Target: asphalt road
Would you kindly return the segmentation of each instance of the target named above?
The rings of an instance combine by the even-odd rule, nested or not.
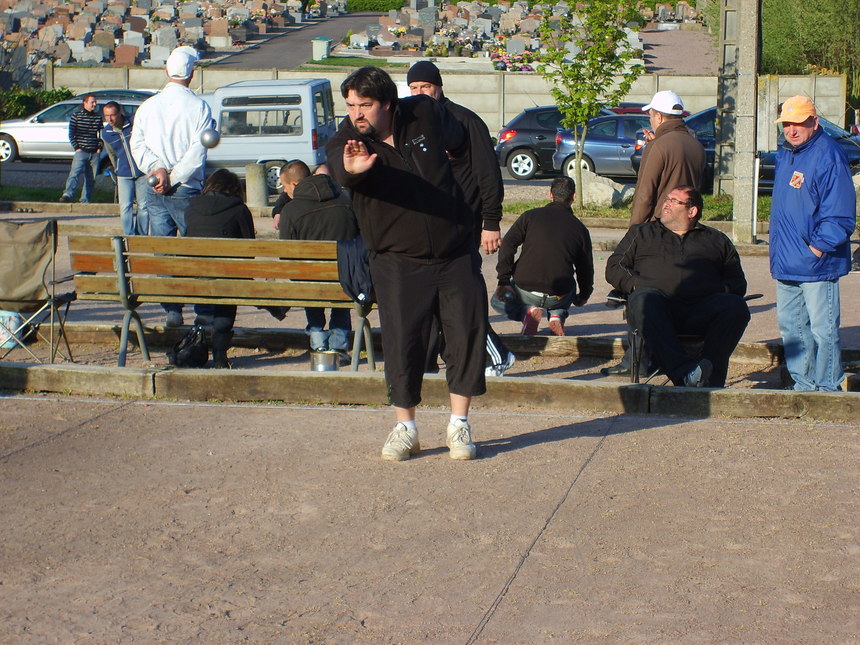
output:
[[[363,13],[335,17],[320,21],[312,21],[299,28],[293,29],[257,45],[252,46],[211,66],[220,68],[227,67],[247,69],[268,69],[275,67],[282,69],[292,69],[305,63],[312,58],[312,39],[320,37],[330,38],[336,44],[351,30],[356,33],[364,30],[368,24],[376,23],[381,13]]]

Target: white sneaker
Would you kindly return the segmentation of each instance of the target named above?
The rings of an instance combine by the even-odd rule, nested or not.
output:
[[[420,445],[418,437],[417,430],[410,430],[402,423],[398,422],[389,435],[383,447],[381,455],[383,460],[400,461],[406,460],[412,455],[417,454],[420,450]]]
[[[472,440],[469,422],[458,420],[450,423],[447,428],[447,445],[450,451],[449,458],[461,460],[470,460],[475,458],[476,454],[476,447]]]
[[[512,352],[508,351],[506,360],[502,363],[487,366],[485,369],[485,376],[491,376],[502,377],[509,368],[513,366],[516,361],[516,357]]]

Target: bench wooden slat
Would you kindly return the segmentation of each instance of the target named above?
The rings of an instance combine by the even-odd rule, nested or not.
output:
[[[132,291],[138,298],[165,295],[187,295],[192,303],[194,296],[204,296],[240,299],[264,299],[276,300],[284,298],[333,301],[334,302],[351,303],[351,299],[345,294],[338,283],[316,282],[303,282],[297,281],[288,283],[259,280],[200,279],[163,276],[131,278]]]
[[[302,280],[317,280],[337,282],[339,276],[336,261],[304,260],[279,261],[273,258],[263,259],[162,256],[127,256],[131,275],[141,274],[207,277],[228,277],[238,279],[260,278]]]
[[[75,253],[71,255],[71,268],[76,273],[89,273],[108,272],[113,270],[113,259],[112,255],[95,255]]]
[[[78,252],[102,253],[113,254],[112,242],[110,236],[84,235],[72,235],[68,237],[68,244],[70,252]]]
[[[129,236],[125,238],[128,252],[132,255],[153,253],[192,256],[208,256],[258,258],[264,257],[290,259],[310,259],[337,260],[337,243],[332,241],[257,240],[221,238]]]

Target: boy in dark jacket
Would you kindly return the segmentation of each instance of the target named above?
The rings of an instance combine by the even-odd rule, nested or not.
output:
[[[103,106],[103,113],[106,123],[100,134],[101,140],[113,166],[117,184],[121,224],[124,235],[149,235],[149,221],[144,202],[144,197],[147,185],[145,176],[135,164],[130,148],[130,140],[133,128],[133,119],[124,114],[120,105],[113,100]],[[137,201],[137,213],[135,218],[134,207]]]
[[[282,175],[283,191],[291,198],[281,211],[279,226],[281,239],[308,240],[348,240],[358,236],[358,227],[350,201],[326,174],[311,175],[308,165],[301,161],[293,161],[286,165]],[[351,313],[349,309],[331,309],[329,321],[329,330],[325,330],[325,308],[307,307],[305,311],[307,320],[306,330],[310,337],[311,351],[333,350],[340,353],[343,364],[348,364],[351,360],[346,353],[349,347],[349,337],[351,330]]]

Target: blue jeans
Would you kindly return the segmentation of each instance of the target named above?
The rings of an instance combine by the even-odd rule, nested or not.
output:
[[[786,366],[795,384],[794,389],[800,391],[838,391],[844,376],[841,363],[841,349],[839,333],[840,319],[840,298],[838,280],[811,282],[784,281],[777,280],[777,318],[783,342]]]
[[[155,236],[182,236],[186,235],[185,211],[188,206],[190,199],[200,194],[200,190],[182,185],[174,188],[167,194],[163,195],[155,192],[151,186],[147,185],[145,195],[145,204],[149,219],[150,235]],[[165,303],[161,305],[165,311],[182,311],[182,305],[175,303]]]
[[[142,176],[136,179],[128,177],[116,177],[117,183],[121,225],[124,235],[149,235],[149,218],[145,203],[145,196],[148,186],[146,182],[146,176]],[[135,218],[134,208],[135,200],[137,204],[137,213]]]
[[[349,338],[351,330],[351,311],[347,309],[330,309],[329,330],[324,330],[326,322],[324,308],[306,307],[305,311],[308,324],[306,330],[310,338],[310,345],[312,350],[324,350],[328,349],[340,351],[349,351]]]
[[[100,156],[98,152],[91,153],[82,151],[76,151],[73,157],[70,172],[63,193],[64,196],[72,199],[79,185],[79,179],[81,174],[83,174],[84,179],[80,202],[89,204],[94,186],[94,179],[97,173]]]
[[[490,303],[494,310],[505,315],[511,320],[522,321],[530,306],[533,306],[548,310],[550,316],[558,316],[563,324],[568,316],[568,310],[576,295],[576,289],[563,296],[554,296],[550,295],[540,296],[520,288],[512,282],[512,286],[516,297],[512,300],[504,302],[498,299],[494,292]]]

